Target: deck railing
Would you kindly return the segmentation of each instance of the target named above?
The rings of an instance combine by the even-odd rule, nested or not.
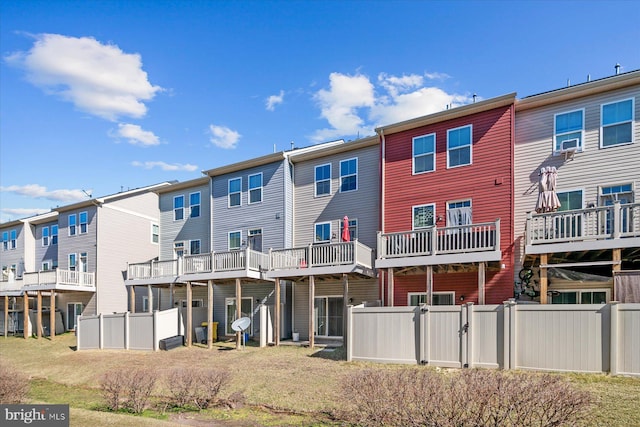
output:
[[[601,240],[640,236],[640,203],[628,204],[615,203],[611,206],[607,206],[558,212],[538,214],[529,214],[527,218],[526,235],[528,245],[571,242],[590,240]]]
[[[500,250],[500,219],[493,222],[472,224],[468,225],[438,228],[434,227],[421,230],[387,233],[378,233],[378,253],[380,258],[397,258],[417,256],[429,256],[441,254],[452,254]]]
[[[319,244],[311,244],[307,246],[282,249],[272,249],[269,254],[270,258],[270,270],[276,270],[330,266],[349,265],[356,264],[368,268],[372,268],[372,249],[355,240],[350,242],[329,243]]]
[[[78,286],[86,286],[91,287],[95,286],[95,273],[83,272],[61,269],[57,269],[55,270],[51,270],[36,272],[25,272],[23,275],[23,282],[24,286],[44,285],[54,285],[58,284]]]
[[[238,250],[191,255],[184,256],[175,260],[163,261],[153,261],[145,263],[130,264],[128,268],[128,280],[134,280],[159,278],[202,273],[210,273],[226,271],[241,271],[245,270],[260,271],[267,269],[269,260],[268,255],[248,248],[243,250]],[[249,260],[248,266],[247,259]]]

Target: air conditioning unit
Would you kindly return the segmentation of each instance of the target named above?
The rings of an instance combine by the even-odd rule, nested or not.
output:
[[[579,140],[576,138],[572,139],[568,139],[561,142],[560,151],[564,153],[569,151],[574,152],[578,149]]]

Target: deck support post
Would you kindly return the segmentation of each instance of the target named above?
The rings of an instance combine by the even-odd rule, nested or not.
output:
[[[485,305],[485,295],[486,273],[486,262],[479,262],[478,267],[478,305]]]
[[[39,289],[37,292],[37,322],[36,329],[37,327],[36,335],[39,340],[42,336],[43,327],[42,318],[42,293]]]
[[[546,266],[548,262],[548,254],[541,254],[540,257],[540,304],[547,304],[548,296],[547,297],[548,283],[547,268]]]
[[[9,296],[5,294],[4,299],[4,332],[5,338],[8,337],[8,323],[9,315],[8,317],[9,311]]]
[[[242,300],[241,281],[239,277],[235,279],[236,303],[236,320],[242,318],[241,304]],[[236,349],[242,349],[242,337],[243,331],[236,331]]]
[[[153,312],[153,307],[154,303],[153,298],[153,290],[151,285],[147,285],[148,306],[148,312],[151,313]]]
[[[26,340],[29,336],[29,299],[28,294],[25,290],[23,300],[24,300],[23,305],[24,303],[23,310],[23,335]]]
[[[389,267],[388,272],[388,306],[393,307],[394,305],[394,269]]]
[[[616,295],[615,278],[616,273],[621,272],[621,265],[622,253],[621,249],[617,248],[618,249],[613,249],[612,254],[612,259],[614,262],[612,266],[612,275],[614,282],[613,290],[612,301],[618,301],[618,295]]]
[[[135,301],[135,286],[129,286],[129,299],[130,299],[129,303],[130,305],[129,310],[131,313],[135,313],[136,312]]]
[[[212,349],[213,337],[213,281],[208,279],[207,284],[207,295],[208,299],[207,306],[207,339],[208,349]]]
[[[281,332],[280,329],[281,315],[280,308],[281,300],[280,283],[280,279],[276,277],[275,282],[275,296],[274,319],[274,342],[277,347],[280,343],[280,336]]]
[[[314,347],[314,332],[315,328],[314,321],[315,285],[315,279],[312,274],[309,278],[309,320],[308,325],[309,323],[309,347],[313,349]]]
[[[50,294],[50,340],[54,338],[56,334],[56,317],[55,313],[56,307],[56,298],[55,291],[51,289]]]
[[[426,265],[426,302],[429,306],[433,304],[433,267],[432,265],[428,265],[427,267]]]
[[[346,347],[348,336],[348,330],[347,328],[348,324],[347,320],[348,314],[348,305],[351,305],[349,299],[349,286],[348,275],[343,273],[343,332],[343,343]]]
[[[190,281],[187,281],[186,286],[187,286],[186,290],[187,298],[187,329],[186,333],[187,343],[187,348],[192,346],[193,317],[192,302],[192,286]]]

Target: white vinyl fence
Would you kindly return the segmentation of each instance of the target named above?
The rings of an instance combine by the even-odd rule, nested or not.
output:
[[[76,330],[78,350],[93,349],[120,349],[143,350],[158,350],[160,340],[185,333],[178,307],[164,311],[155,311],[151,313],[126,313],[103,314],[92,316],[80,316]]]
[[[613,374],[640,375],[640,304],[554,305],[520,304],[510,301],[500,305],[487,305],[477,306],[471,303],[458,306],[388,307],[348,307],[347,360],[431,365],[441,367],[474,367],[584,372],[609,372]]]

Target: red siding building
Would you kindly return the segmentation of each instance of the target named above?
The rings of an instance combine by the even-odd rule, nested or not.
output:
[[[381,296],[386,305],[453,304],[472,302],[479,304],[497,304],[513,296],[514,259],[513,246],[513,213],[514,109],[515,93],[376,129],[381,140],[382,177],[381,188],[381,232],[378,239],[378,256],[375,266],[380,270]]]

